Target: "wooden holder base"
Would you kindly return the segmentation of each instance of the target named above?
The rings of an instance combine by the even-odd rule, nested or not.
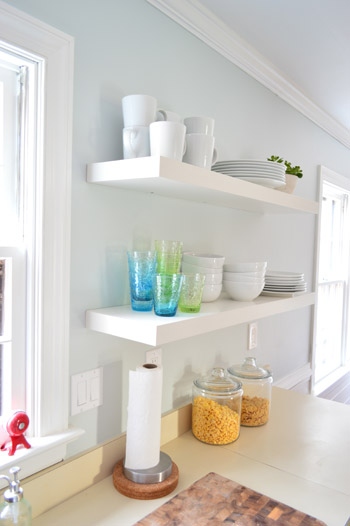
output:
[[[172,471],[170,476],[165,480],[163,482],[151,484],[139,484],[129,480],[124,476],[123,469],[123,458],[115,465],[113,472],[113,483],[116,489],[122,494],[128,497],[141,500],[149,500],[163,497],[171,493],[177,486],[179,478],[179,471],[177,465],[172,461]]]

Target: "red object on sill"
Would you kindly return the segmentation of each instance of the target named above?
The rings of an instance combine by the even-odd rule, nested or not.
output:
[[[6,424],[6,429],[9,435],[9,437],[4,441],[0,447],[1,451],[8,449],[9,456],[12,456],[15,452],[18,446],[21,445],[28,449],[31,447],[24,436],[24,433],[27,429],[29,425],[29,418],[27,414],[23,411],[16,411],[9,419]],[[11,444],[8,446],[6,445]]]

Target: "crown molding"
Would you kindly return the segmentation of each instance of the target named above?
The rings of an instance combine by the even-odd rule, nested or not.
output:
[[[259,82],[316,124],[345,146],[350,148],[350,131],[305,95],[297,86],[292,83],[269,61],[240,37],[197,0],[146,0],[152,5],[168,16]]]

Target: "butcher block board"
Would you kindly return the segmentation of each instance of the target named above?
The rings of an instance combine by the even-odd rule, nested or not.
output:
[[[231,524],[235,526],[326,526],[324,523],[306,514],[250,489],[215,473],[211,472],[184,490],[150,514],[133,525],[135,526],[227,526]]]

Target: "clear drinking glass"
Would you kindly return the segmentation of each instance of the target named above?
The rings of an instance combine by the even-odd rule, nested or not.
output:
[[[153,279],[156,273],[157,259],[157,255],[155,251],[128,251],[129,278],[131,302],[132,309],[136,311],[151,311],[153,307]]]
[[[181,312],[194,313],[199,312],[200,310],[202,296],[205,279],[205,274],[196,273],[194,274],[183,274],[183,280],[179,302],[179,309]]]
[[[154,310],[156,315],[170,317],[175,315],[177,310],[181,290],[183,275],[181,274],[156,274],[153,280]]]

